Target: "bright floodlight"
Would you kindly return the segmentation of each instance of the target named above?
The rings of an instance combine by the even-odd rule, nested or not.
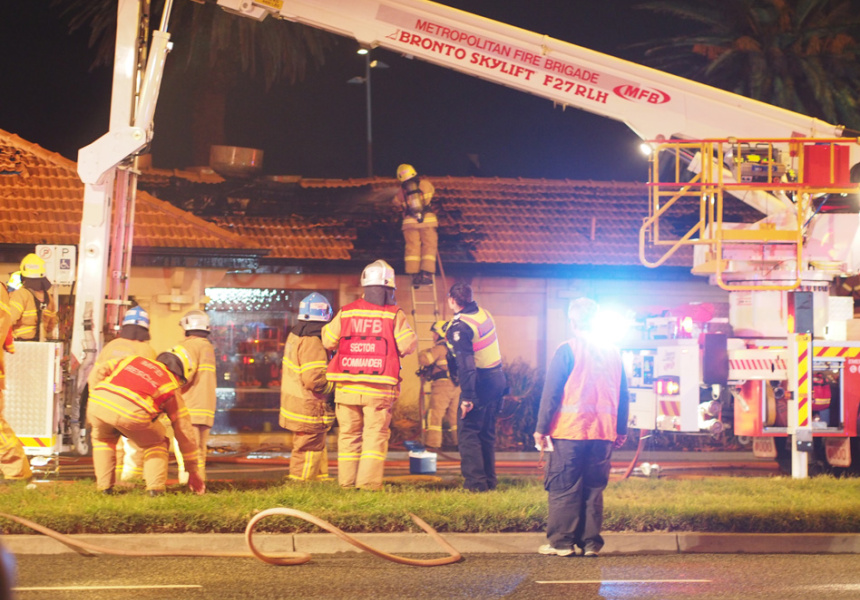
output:
[[[634,320],[632,311],[601,307],[591,322],[591,339],[598,342],[606,344],[616,345],[626,337]]]
[[[639,147],[642,154],[648,156],[653,152],[653,147],[652,149],[651,145],[646,142],[642,142]]]

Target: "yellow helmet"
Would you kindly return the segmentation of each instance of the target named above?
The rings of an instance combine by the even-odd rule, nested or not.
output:
[[[408,164],[401,164],[397,169],[397,178],[401,183],[413,178],[417,176],[417,173],[414,167]]]
[[[442,320],[438,320],[431,325],[430,330],[441,338],[445,337],[448,325],[448,321]]]
[[[183,384],[188,382],[194,374],[194,364],[186,349],[182,345],[178,345],[166,352],[159,354],[156,360],[164,365],[175,375],[180,379]]]
[[[30,253],[23,258],[20,265],[21,276],[28,278],[40,278],[45,277],[46,273],[44,260],[34,253]]]

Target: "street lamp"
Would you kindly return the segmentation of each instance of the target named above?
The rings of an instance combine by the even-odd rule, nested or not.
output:
[[[372,113],[371,102],[371,69],[376,68],[383,69],[388,68],[387,64],[378,60],[370,61],[370,52],[368,48],[361,47],[356,53],[365,56],[365,73],[364,77],[358,76],[351,78],[347,83],[354,84],[366,84],[366,122],[367,136],[366,140],[367,148],[367,177],[373,177],[372,129],[371,115]]]

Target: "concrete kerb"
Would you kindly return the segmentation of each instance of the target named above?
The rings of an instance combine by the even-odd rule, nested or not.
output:
[[[707,553],[800,554],[860,554],[860,534],[719,534],[687,532],[625,533],[605,532],[604,536],[606,544],[601,552],[603,556],[647,554]],[[191,551],[220,551],[240,554],[248,552],[243,534],[76,534],[71,538],[107,548],[161,551],[176,550]],[[464,555],[486,553],[527,554],[535,553],[539,545],[546,542],[542,533],[513,533],[481,534],[447,533],[444,538]],[[328,533],[276,534],[258,533],[254,539],[258,548],[265,553],[300,551],[312,554],[331,554],[341,552],[361,552],[357,548]],[[379,550],[393,554],[436,554],[442,550],[424,533],[371,533],[354,535],[357,539]],[[76,551],[45,535],[2,535],[2,543],[12,554],[62,554]]]

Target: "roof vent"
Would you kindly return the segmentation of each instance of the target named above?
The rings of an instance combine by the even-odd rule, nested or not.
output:
[[[212,145],[210,149],[210,165],[215,172],[225,177],[231,178],[249,178],[259,175],[262,171],[263,158],[264,152],[260,149],[231,146]]]

